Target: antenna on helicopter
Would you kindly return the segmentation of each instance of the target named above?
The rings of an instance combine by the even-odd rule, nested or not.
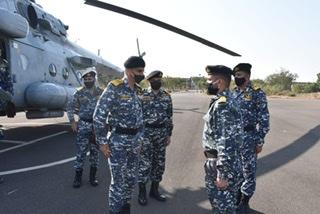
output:
[[[139,41],[138,38],[136,40],[137,44],[138,56],[142,57],[146,55],[146,52],[140,53]]]

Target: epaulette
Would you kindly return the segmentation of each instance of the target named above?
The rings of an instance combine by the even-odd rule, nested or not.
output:
[[[164,90],[163,89],[163,93],[167,95],[171,95],[170,94],[168,91]]]
[[[121,79],[114,79],[116,80],[112,80],[111,83],[113,85],[117,87],[118,86],[124,83],[125,82]]]
[[[225,96],[221,96],[217,101],[218,104],[226,104],[227,102],[227,98]]]
[[[75,89],[78,91],[82,91],[80,90],[84,89],[84,86],[82,86]]]
[[[256,86],[253,86],[253,90],[256,91],[261,90],[261,88]]]

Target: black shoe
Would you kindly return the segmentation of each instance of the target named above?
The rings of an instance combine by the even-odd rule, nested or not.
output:
[[[96,186],[98,185],[98,181],[96,176],[97,168],[98,167],[91,167],[90,170],[90,176],[89,181],[90,179],[90,183],[92,186]]]
[[[120,214],[130,214],[130,208],[132,206],[128,203],[126,203],[122,208]]]
[[[242,195],[240,203],[238,206],[237,211],[238,214],[249,214],[250,210],[249,201],[251,197],[247,196],[246,195],[242,193]]]
[[[79,188],[81,186],[82,182],[82,170],[76,170],[75,179],[74,177],[73,186],[75,188]]]
[[[146,190],[146,185],[143,183],[139,183],[139,191],[138,200],[139,204],[143,206],[147,205],[147,201]]]
[[[166,197],[164,195],[160,194],[158,190],[159,186],[159,182],[152,182],[150,191],[149,196],[157,200],[162,202],[166,201]]]

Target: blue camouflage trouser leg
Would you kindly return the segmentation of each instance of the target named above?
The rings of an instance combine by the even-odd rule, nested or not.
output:
[[[214,182],[216,181],[217,176],[216,163],[216,159],[207,159],[205,165],[205,184],[208,196],[208,198],[211,204],[212,208],[212,213],[215,214],[235,214],[236,212],[236,200],[237,192],[238,190],[236,185],[230,183],[229,187],[225,190],[219,190],[216,186]],[[210,165],[209,167],[207,166]]]
[[[132,195],[133,190],[137,179],[138,161],[140,148],[140,136],[133,137],[122,135],[112,134],[110,137],[109,145],[112,153],[109,159],[109,165],[111,173],[111,181],[109,189],[109,211],[116,213],[120,212],[123,205],[130,202]]]
[[[78,126],[77,139],[76,141],[77,153],[75,162],[74,167],[76,170],[82,170],[83,168],[86,157],[86,153],[90,150],[90,156],[89,160],[92,167],[96,167],[98,166],[99,154],[99,150],[98,145],[92,143],[94,138],[93,131],[92,123],[88,123],[83,121],[79,121]]]
[[[139,164],[139,182],[143,183],[147,183],[149,179],[155,182],[160,182],[164,173],[165,169],[165,160],[166,148],[167,132],[165,128],[146,128],[145,133],[145,137],[142,146]]]
[[[241,188],[241,192],[250,197],[254,194],[255,189],[256,185],[256,176],[257,162],[256,145],[254,141],[252,136],[249,135],[245,135],[244,147],[242,150],[242,155],[243,173],[244,181],[242,184]]]

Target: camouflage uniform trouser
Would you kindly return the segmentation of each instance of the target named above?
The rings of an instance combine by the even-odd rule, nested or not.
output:
[[[238,194],[238,190],[240,186],[241,173],[241,169],[240,160],[239,161],[238,166],[240,173],[233,173],[238,176],[232,179],[228,179],[229,185],[227,189],[221,190],[216,187],[215,183],[217,176],[216,159],[211,158],[206,160],[204,168],[205,170],[205,184],[208,195],[208,198],[211,204],[212,208],[212,214],[236,214],[236,203]]]
[[[77,139],[76,141],[77,153],[75,162],[74,167],[76,170],[82,170],[84,165],[84,162],[86,158],[86,154],[89,149],[90,151],[90,156],[89,160],[92,167],[96,167],[98,166],[99,154],[99,150],[98,145],[94,144],[93,145],[94,140],[93,129],[93,125],[94,124],[83,121],[79,121],[78,126]]]
[[[109,208],[110,212],[119,213],[123,205],[130,202],[132,195],[133,190],[137,180],[137,175],[139,154],[141,146],[141,132],[134,136],[126,135],[119,135],[112,132],[109,138],[109,145],[112,153],[110,158],[108,159],[111,175],[111,181],[109,189]]]
[[[141,153],[139,163],[139,177],[138,182],[144,183],[146,184],[150,178],[150,180],[156,182],[160,182],[164,173],[165,169],[165,160],[166,146],[166,142],[168,135],[166,128],[145,128],[145,134],[141,150]]]
[[[257,162],[256,145],[254,139],[253,141],[253,136],[249,135],[245,135],[243,148],[242,151],[242,157],[243,173],[244,181],[242,184],[241,188],[241,192],[250,197],[254,194],[255,189],[256,185],[256,176]]]

